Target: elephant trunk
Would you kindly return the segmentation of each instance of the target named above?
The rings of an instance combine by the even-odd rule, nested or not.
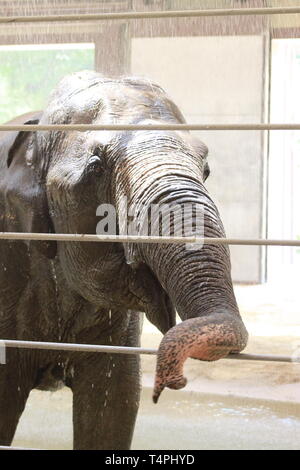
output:
[[[139,244],[126,247],[125,251],[130,263],[145,263],[151,270],[169,297],[183,322],[170,329],[165,335],[159,348],[154,393],[153,398],[156,403],[164,387],[180,388],[185,386],[186,380],[183,375],[183,365],[188,356],[209,362],[226,356],[231,352],[240,352],[246,345],[248,335],[239,313],[232,286],[230,260],[228,247],[223,245],[204,245],[191,250],[184,244]],[[127,159],[122,160],[116,187],[123,189],[117,195],[125,193],[135,208],[135,213],[147,215],[148,208],[154,205],[158,207],[188,207],[188,212],[184,216],[189,222],[183,231],[185,236],[194,235],[196,206],[204,216],[201,233],[205,237],[224,237],[224,229],[217,209],[202,183],[202,161],[192,147],[185,144],[173,136],[155,134],[145,137],[142,133],[137,135],[126,149]],[[151,234],[163,234],[163,215],[156,211],[156,215],[151,221]],[[170,232],[174,232],[180,222],[180,217],[171,217]],[[146,226],[149,221],[146,216]]]
[[[217,245],[206,245],[200,246],[196,249],[190,249],[185,245],[146,244],[138,246],[139,256],[150,267],[169,296],[183,322],[170,329],[163,338],[159,348],[153,399],[156,404],[162,390],[166,387],[177,389],[186,386],[186,380],[183,374],[183,364],[188,357],[199,359],[205,361],[212,361],[225,357],[231,352],[239,352],[246,346],[248,334],[241,319],[232,286],[230,260],[228,247]],[[170,187],[176,188],[159,198],[159,205],[170,205],[174,204],[178,207],[186,206],[188,202],[196,204],[204,210],[204,226],[202,234],[205,237],[224,237],[224,230],[216,207],[202,184],[195,181],[185,179],[180,181],[176,177]],[[193,234],[192,228],[188,234],[185,230],[185,237]],[[193,213],[188,216],[193,220]],[[153,225],[161,223],[157,220]]]
[[[232,317],[227,313],[225,314],[215,311],[214,315],[207,317],[201,317],[188,319],[177,325],[168,331],[162,340],[159,348],[157,361],[155,382],[153,396],[154,403],[157,403],[160,395],[164,388],[178,389],[182,388],[186,385],[187,381],[183,374],[183,365],[188,357],[205,361],[214,361],[225,357],[232,352],[239,352],[246,346],[247,338],[247,333],[241,320],[237,318]]]

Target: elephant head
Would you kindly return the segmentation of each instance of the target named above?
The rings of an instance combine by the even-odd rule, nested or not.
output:
[[[192,251],[183,244],[135,243],[96,243],[58,242],[57,255],[70,287],[92,303],[106,307],[144,311],[152,322],[165,334],[159,348],[154,395],[155,403],[164,387],[181,388],[187,383],[183,373],[183,364],[188,356],[206,361],[212,361],[243,349],[247,341],[247,333],[239,313],[232,286],[229,250],[224,246],[206,244]],[[186,236],[193,234],[194,208],[198,205],[204,214],[203,236],[208,237],[224,237],[224,231],[217,208],[203,184],[209,172],[206,146],[187,132],[150,131],[91,131],[85,132],[39,131],[28,147],[27,163],[33,175],[33,183],[40,186],[37,195],[43,203],[43,220],[49,220],[49,230],[59,233],[94,233],[99,219],[98,207],[114,207],[116,214],[116,234],[122,231],[124,197],[137,214],[145,214],[150,206],[189,206],[189,228],[184,231]],[[145,80],[131,78],[107,79],[94,72],[81,72],[65,78],[53,93],[40,120],[40,124],[136,124],[183,123],[184,119],[179,110],[160,87]],[[151,222],[160,231],[161,223],[159,217]],[[175,325],[175,310],[183,320]],[[15,154],[12,150],[9,159],[11,165]],[[149,218],[139,218],[149,224]],[[174,218],[170,225],[175,228]]]

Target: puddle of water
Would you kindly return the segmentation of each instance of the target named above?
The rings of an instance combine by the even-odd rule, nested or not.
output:
[[[141,414],[137,422],[134,440],[134,445],[136,449],[150,448],[148,444],[158,449],[198,449],[202,450],[217,449],[300,449],[300,405],[238,398],[230,397],[220,397],[205,395],[184,393],[182,401],[172,392],[167,391],[158,405],[153,408],[149,402],[150,392],[145,391]]]
[[[184,392],[165,391],[157,406],[151,403],[151,389],[144,389],[133,441],[132,449],[143,449],[150,450],[163,449],[170,450],[177,449],[198,450],[215,449],[289,449],[300,450],[300,404],[277,402],[269,402],[257,400]],[[13,445],[17,446],[47,449],[72,449],[72,395],[68,388],[55,393],[35,391],[31,393],[26,409],[20,421]]]

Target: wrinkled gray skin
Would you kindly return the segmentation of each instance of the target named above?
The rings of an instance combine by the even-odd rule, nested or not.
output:
[[[12,339],[139,346],[140,337],[140,312],[145,312],[150,321],[165,334],[159,353],[154,398],[155,402],[164,387],[179,388],[186,383],[182,375],[182,363],[189,356],[205,360],[214,360],[245,348],[247,334],[240,317],[231,282],[229,252],[225,246],[207,246],[197,251],[187,251],[183,245],[123,245],[115,243],[95,243],[0,241],[0,338]],[[205,237],[225,236],[216,207],[202,184],[208,172],[206,146],[186,132],[40,132],[34,133],[9,133],[0,137],[0,231],[75,233],[94,233],[99,220],[95,209],[103,202],[115,204],[120,223],[120,199],[125,196],[134,204],[196,202],[205,208]],[[139,357],[131,355],[72,353],[10,349],[7,353],[7,365],[0,365],[0,445],[10,445],[31,388],[54,389],[65,383],[73,392],[74,445],[75,449],[125,449],[130,447],[139,402],[140,386]],[[65,78],[53,93],[45,112],[26,116],[21,121],[38,122],[42,124],[93,123],[179,123],[185,122],[179,110],[158,86],[143,80],[128,78],[120,80],[106,79],[93,72],[81,72]],[[184,321],[175,328],[175,308]]]

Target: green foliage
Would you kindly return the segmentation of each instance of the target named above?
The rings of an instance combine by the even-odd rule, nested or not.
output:
[[[88,69],[94,69],[94,48],[80,49],[18,50],[0,50],[0,123],[4,123],[16,116],[27,112],[42,109],[46,104],[51,91],[62,77],[72,72]]]

